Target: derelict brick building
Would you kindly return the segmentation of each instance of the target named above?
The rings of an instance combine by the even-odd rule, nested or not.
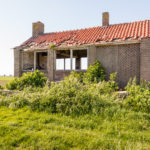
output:
[[[62,79],[66,76],[70,74],[71,71],[84,72],[90,64],[92,64],[97,60],[101,62],[105,69],[108,78],[110,73],[117,72],[118,74],[117,80],[121,87],[125,86],[129,79],[136,76],[138,81],[141,79],[143,79],[147,81],[150,80],[150,20],[139,21],[130,23],[116,24],[113,25],[109,24],[109,13],[105,12],[102,17],[102,26],[95,27],[77,30],[59,32],[49,33],[44,33],[44,24],[40,22],[33,23],[33,29],[32,37],[19,46],[14,48],[14,76],[19,77],[22,73],[26,72],[30,72],[38,69],[46,74],[50,81],[57,81]]]

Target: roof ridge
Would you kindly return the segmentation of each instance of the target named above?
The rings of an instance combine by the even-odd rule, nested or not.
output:
[[[51,34],[61,33],[68,32],[72,32],[81,30],[85,30],[95,28],[100,27],[102,26],[94,26],[92,27],[88,27],[76,29],[73,29],[61,31],[52,32],[44,33],[44,35]]]

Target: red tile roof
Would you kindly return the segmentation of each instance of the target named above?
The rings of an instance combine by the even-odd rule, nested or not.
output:
[[[150,20],[144,20],[146,21],[141,21],[129,23],[120,24],[110,25],[106,27],[101,26],[83,29],[78,30],[66,31],[61,32],[49,33],[44,34],[37,37],[32,37],[28,40],[24,42],[21,46],[31,48],[31,49],[36,47],[41,48],[47,47],[52,43],[56,45],[57,46],[74,46],[88,44],[93,44],[107,42],[112,42],[116,40],[122,41],[129,40],[140,40],[143,38],[145,38],[150,37]]]

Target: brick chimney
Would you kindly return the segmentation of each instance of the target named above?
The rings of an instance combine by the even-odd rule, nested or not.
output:
[[[32,23],[32,36],[35,37],[44,33],[44,24],[42,22],[38,21],[39,22]]]
[[[102,26],[109,26],[109,12],[103,12],[102,17]]]

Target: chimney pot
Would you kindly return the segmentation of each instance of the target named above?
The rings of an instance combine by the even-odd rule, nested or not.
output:
[[[102,17],[102,26],[109,26],[109,12],[103,12]]]
[[[35,37],[36,37],[43,34],[44,32],[44,24],[42,22],[38,21],[39,22],[32,23],[32,36]]]

